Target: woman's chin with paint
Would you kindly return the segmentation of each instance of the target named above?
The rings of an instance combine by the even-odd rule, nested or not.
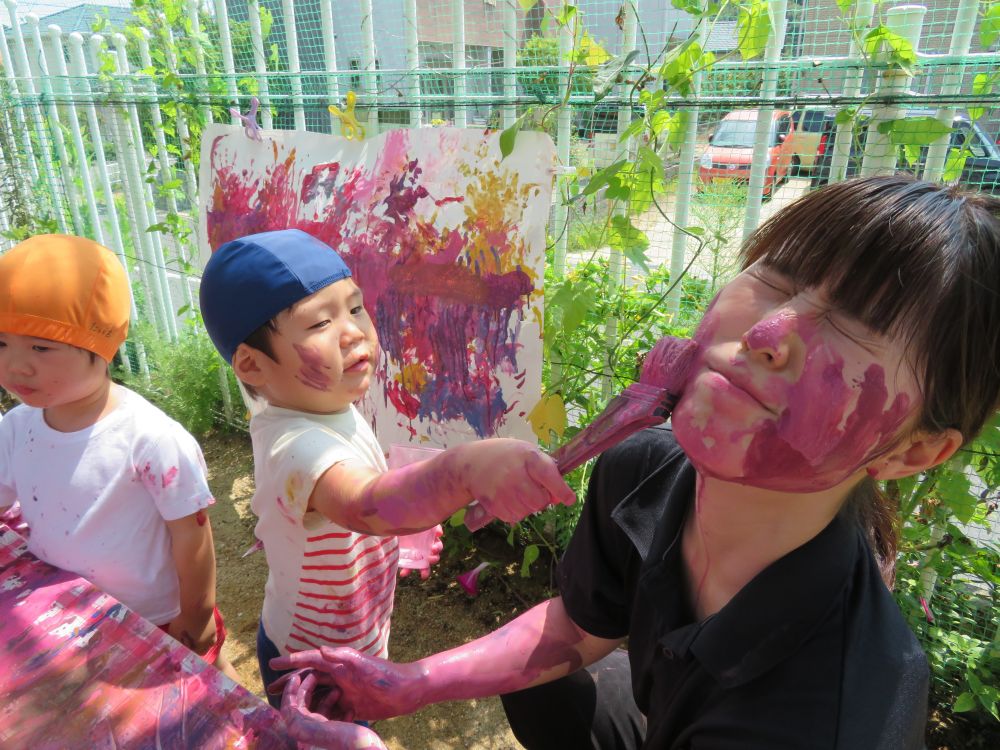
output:
[[[693,374],[671,420],[677,439],[701,475],[774,491],[805,493],[825,491],[846,482],[845,492],[862,475],[867,464],[896,445],[918,401],[916,384],[900,348],[867,332],[863,338],[846,325],[832,324],[822,294],[775,290],[750,269],[739,276],[721,292],[695,337],[702,349]]]

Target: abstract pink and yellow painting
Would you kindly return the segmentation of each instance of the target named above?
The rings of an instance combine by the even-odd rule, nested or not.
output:
[[[393,130],[363,141],[307,132],[263,131],[260,143],[248,138],[241,127],[214,125],[204,131],[200,175],[202,256],[239,235],[286,228],[300,228],[330,245],[343,256],[364,293],[365,303],[377,329],[382,351],[370,393],[359,406],[373,424],[384,448],[395,442],[425,442],[442,448],[473,438],[504,436],[536,440],[525,416],[540,399],[542,351],[542,296],[547,218],[551,204],[555,156],[552,142],[544,133],[519,133],[513,152],[502,158],[497,132],[445,128]]]

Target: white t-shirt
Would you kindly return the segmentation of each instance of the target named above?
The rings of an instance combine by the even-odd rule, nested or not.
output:
[[[113,411],[88,428],[70,433],[55,431],[46,424],[42,409],[21,405],[9,411],[0,424],[0,508],[19,500],[23,515],[31,530],[27,548],[43,561],[82,576],[158,626],[169,622],[180,613],[178,578],[171,552],[171,541],[165,522],[191,515],[215,502],[207,485],[205,460],[195,439],[159,409],[125,387],[113,386],[118,403]]]
[[[372,655],[386,656],[398,558],[398,545],[396,536],[378,537],[353,532],[306,508],[317,480],[332,466],[343,461],[359,462],[380,472],[387,469],[384,455],[369,425],[353,406],[341,413],[329,415],[309,414],[268,405],[251,419],[250,429],[254,453],[256,490],[251,506],[259,519],[254,533],[264,546],[269,569],[262,615],[264,631],[282,653],[324,646],[348,646]]]

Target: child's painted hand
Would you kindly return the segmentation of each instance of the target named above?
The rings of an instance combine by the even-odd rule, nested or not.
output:
[[[459,446],[454,450],[461,451],[459,463],[462,479],[470,495],[476,499],[483,512],[508,523],[514,523],[553,504],[572,505],[576,500],[575,493],[565,483],[554,460],[535,446],[521,440],[507,439],[491,439]]]
[[[345,721],[330,721],[324,715],[309,710],[317,684],[316,673],[305,671],[289,674],[282,699],[281,712],[290,736],[299,742],[311,747],[326,748],[337,750],[342,748],[386,750],[386,747],[377,734],[369,728]],[[332,690],[327,696],[337,694]]]
[[[411,570],[419,570],[421,578],[425,580],[430,576],[430,567],[439,562],[443,544],[441,540],[443,530],[441,525],[437,525],[429,529],[414,534],[398,536],[399,550],[399,577],[407,577]]]
[[[323,718],[344,721],[385,719],[407,714],[421,708],[423,674],[415,664],[399,664],[383,659],[363,654],[353,649],[323,647],[319,649],[298,652],[272,659],[269,664],[276,670],[298,669],[267,686],[268,693],[274,694],[283,690],[283,707],[287,701],[299,715],[313,721]]]

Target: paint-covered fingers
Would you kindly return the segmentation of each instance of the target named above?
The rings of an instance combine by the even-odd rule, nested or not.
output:
[[[407,577],[411,570],[419,570],[422,579],[428,579],[430,572],[430,566],[439,562],[443,545],[440,540],[444,532],[440,524],[415,534],[398,536],[399,550],[399,577]]]
[[[552,504],[573,504],[576,495],[564,482],[554,461],[536,447],[523,441],[496,439],[476,444],[477,449],[470,464],[470,489],[482,508],[489,514],[506,522],[513,523]]]
[[[281,710],[290,737],[307,746],[335,750],[347,748],[354,750],[386,750],[385,746],[376,733],[366,727],[343,721],[331,721],[321,714],[312,712],[309,707],[317,682],[316,676],[310,672],[303,678],[299,672],[289,675],[283,696]]]
[[[422,678],[420,670],[414,665],[395,663],[345,648],[304,651],[270,660],[273,669],[296,669],[309,668],[316,671],[316,680],[321,684],[336,688],[340,693],[334,705],[330,704],[326,713],[342,718],[347,717],[369,720],[388,718],[412,712],[421,706],[420,699],[423,693],[419,688]],[[291,682],[290,676],[285,685],[286,696]]]

